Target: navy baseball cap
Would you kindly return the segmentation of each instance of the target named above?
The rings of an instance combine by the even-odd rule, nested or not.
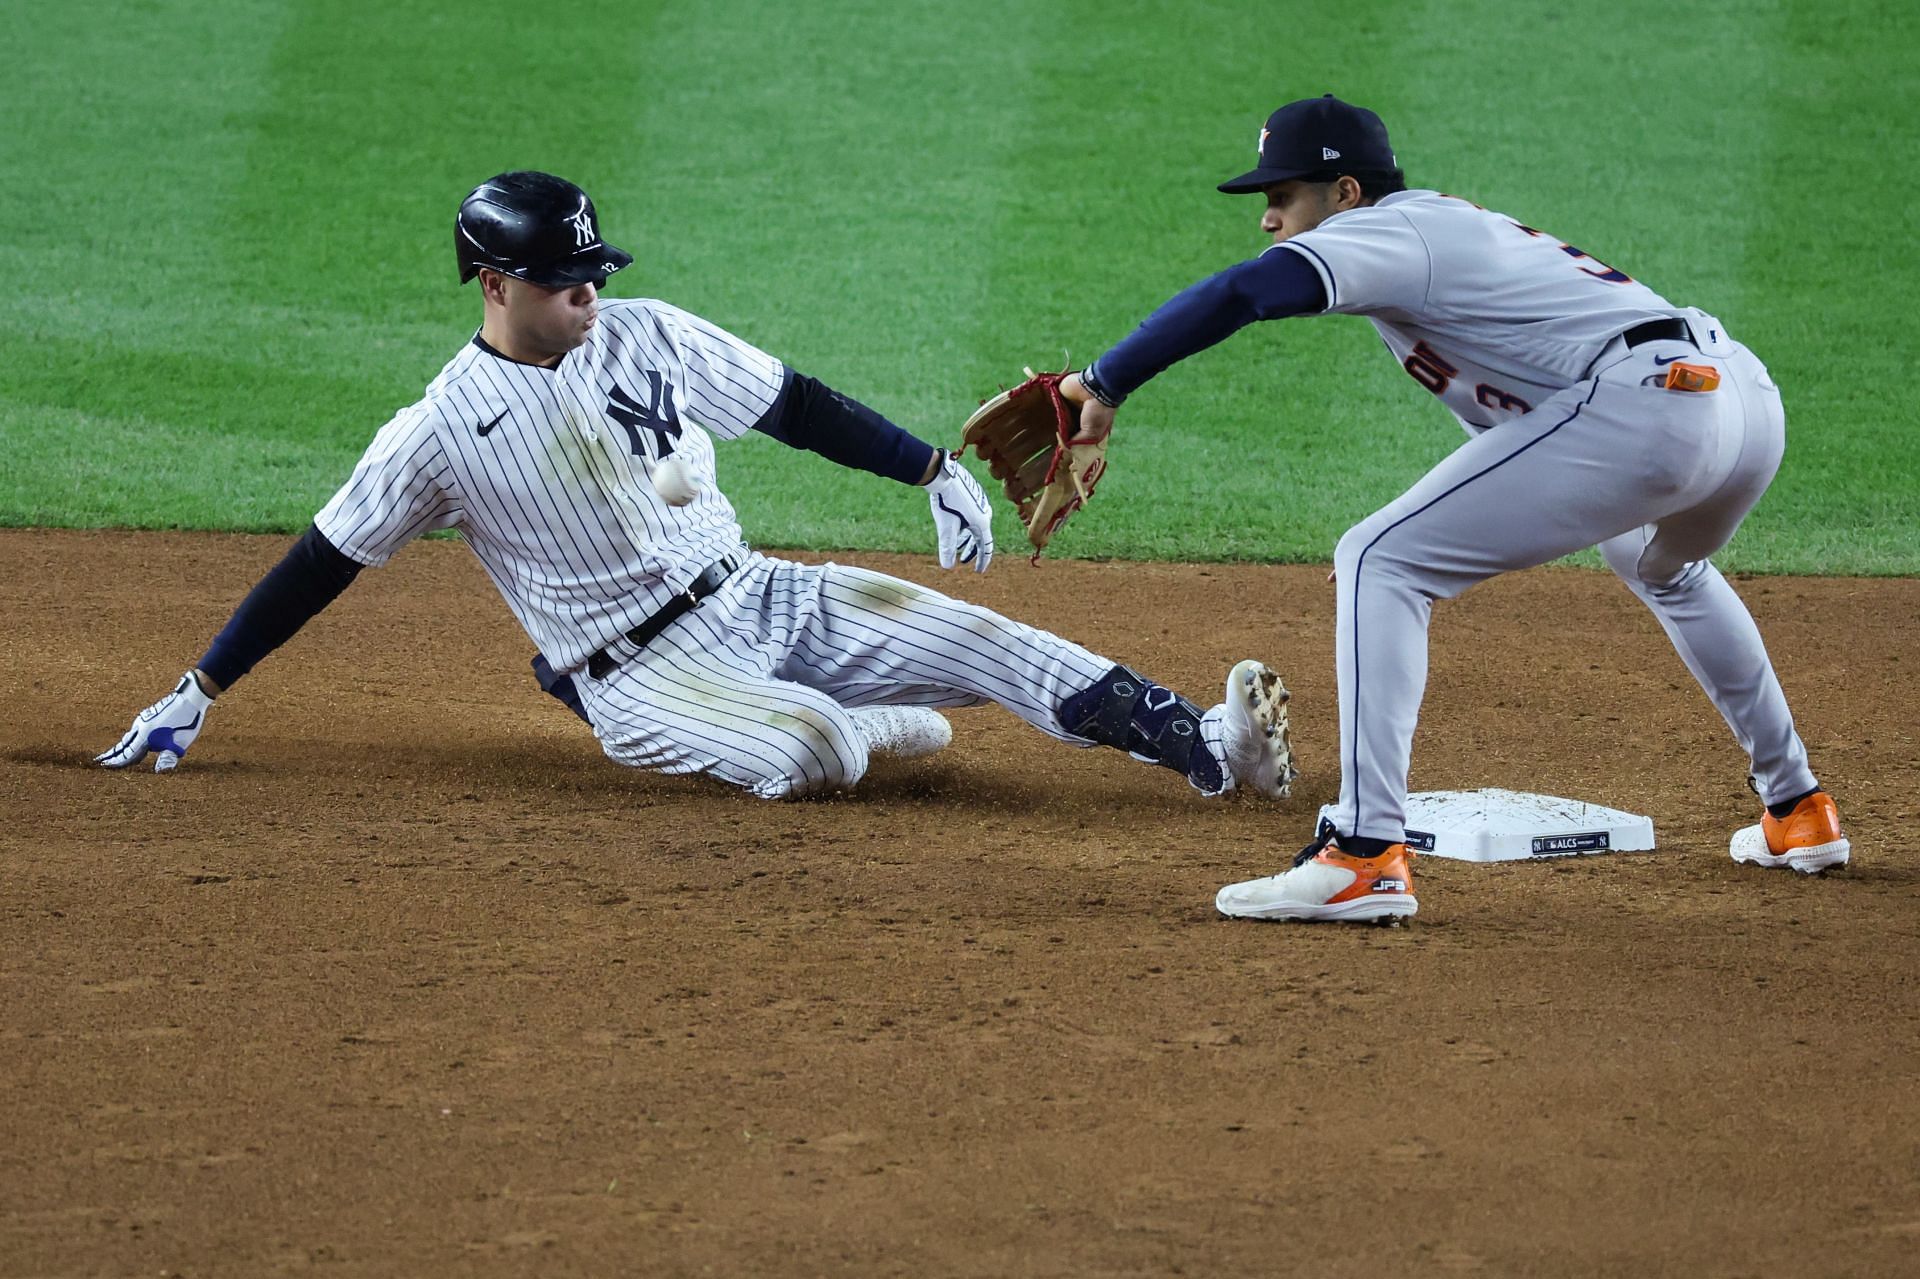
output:
[[[1217,187],[1220,192],[1232,194],[1256,193],[1275,183],[1300,177],[1327,181],[1341,174],[1394,174],[1399,168],[1383,123],[1375,113],[1329,95],[1295,101],[1273,112],[1260,134],[1258,167]]]

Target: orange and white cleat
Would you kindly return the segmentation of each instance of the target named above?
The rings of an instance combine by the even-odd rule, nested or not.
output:
[[[1392,845],[1376,857],[1355,856],[1341,849],[1330,823],[1323,823],[1317,838],[1298,854],[1291,869],[1279,874],[1225,886],[1216,894],[1216,910],[1226,917],[1265,920],[1392,922],[1415,915],[1418,908],[1410,872],[1411,854],[1403,843]]]
[[[1785,867],[1804,874],[1813,874],[1848,863],[1851,845],[1841,828],[1835,802],[1827,792],[1817,790],[1801,799],[1785,818],[1775,818],[1770,812],[1763,815],[1762,823],[1739,829],[1730,840],[1730,855],[1735,862],[1772,868]]]

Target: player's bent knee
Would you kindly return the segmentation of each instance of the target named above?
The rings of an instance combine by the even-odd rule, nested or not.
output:
[[[792,772],[765,778],[747,788],[762,798],[779,799],[794,799],[831,794],[852,786],[864,775],[865,765],[863,760],[858,766],[848,766],[827,770],[812,768],[797,768]]]
[[[782,726],[767,733],[744,758],[732,753],[714,755],[709,741],[692,747],[653,736],[623,732],[618,725],[598,732],[604,755],[623,766],[676,775],[702,775],[729,783],[761,798],[778,799],[830,793],[854,785],[864,774],[869,763],[865,745],[850,724],[844,733],[836,731],[825,715],[808,710],[805,718],[781,716]]]
[[[766,798],[794,798],[832,793],[856,784],[866,773],[870,759],[864,742],[850,722],[842,726],[813,710],[802,710],[778,717],[768,759],[778,767],[748,789]]]
[[[1377,515],[1350,528],[1337,543],[1334,560],[1336,581],[1361,588],[1402,584],[1410,579],[1421,579],[1420,549],[1394,527],[1393,520]]]
[[[1644,537],[1638,531],[1601,542],[1597,548],[1610,570],[1630,586],[1640,585],[1639,560],[1646,544]]]
[[[1354,526],[1341,536],[1335,548],[1334,565],[1337,579],[1350,581],[1359,564],[1367,543],[1363,532],[1366,528],[1365,524]]]
[[[1640,565],[1641,577],[1646,593],[1657,599],[1667,602],[1677,602],[1692,594],[1706,582],[1711,572],[1711,565],[1705,560],[1675,563],[1669,560],[1659,560],[1648,558]]]
[[[1608,540],[1599,546],[1602,557],[1612,571],[1638,595],[1655,599],[1671,599],[1684,595],[1702,583],[1710,573],[1707,560],[1685,561],[1662,555],[1642,537],[1634,535]]]

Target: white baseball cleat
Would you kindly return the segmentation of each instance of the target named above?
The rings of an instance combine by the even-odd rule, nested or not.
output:
[[[1228,676],[1224,703],[1218,708],[1222,732],[1221,743],[1228,770],[1237,787],[1246,787],[1271,798],[1287,798],[1298,771],[1293,762],[1287,706],[1291,696],[1278,675],[1262,663],[1251,659],[1235,664]]]
[[[1778,819],[1764,813],[1762,823],[1739,829],[1731,838],[1729,851],[1733,861],[1771,868],[1788,868],[1804,874],[1816,874],[1848,863],[1851,844],[1842,831],[1835,803],[1825,791],[1816,791],[1804,797],[1786,817]]]
[[[1279,874],[1229,885],[1216,893],[1216,910],[1227,917],[1269,920],[1391,922],[1416,915],[1418,907],[1410,872],[1409,853],[1404,844],[1393,844],[1377,857],[1358,857],[1342,850],[1329,824],[1323,826],[1315,841],[1302,850],[1291,869]]]
[[[912,706],[876,706],[849,709],[849,713],[871,753],[906,759],[922,757],[936,753],[950,744],[953,736],[950,723],[934,709]]]

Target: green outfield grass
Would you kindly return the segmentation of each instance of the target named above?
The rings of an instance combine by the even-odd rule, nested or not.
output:
[[[635,5],[406,0],[106,0],[0,9],[8,74],[0,78],[0,264],[11,295],[0,316],[0,523],[298,530],[344,477],[374,429],[418,392],[477,324],[477,295],[455,287],[450,217],[468,187],[505,167],[546,167],[593,191],[609,237],[639,257],[610,292],[664,297],[699,312],[938,442],[1021,364],[1084,363],[1180,286],[1259,250],[1256,201],[1215,195],[1211,183],[1248,165],[1263,116],[1282,100],[1332,89],[1384,114],[1412,182],[1457,192],[1546,228],[1682,301],[1715,311],[1770,363],[1788,398],[1791,446],[1781,477],[1722,562],[1755,571],[1911,574],[1920,569],[1920,472],[1905,378],[1915,297],[1916,14],[1907,0],[1704,0],[1677,18],[1657,0],[1622,0],[1597,16],[1510,0],[1146,4],[1127,0]],[[1161,376],[1126,406],[1099,501],[1055,544],[1067,555],[1324,561],[1342,529],[1395,494],[1461,439],[1450,418],[1385,356],[1364,320],[1336,318],[1259,326]],[[921,495],[757,438],[721,447],[721,481],[762,545],[929,550]]]

